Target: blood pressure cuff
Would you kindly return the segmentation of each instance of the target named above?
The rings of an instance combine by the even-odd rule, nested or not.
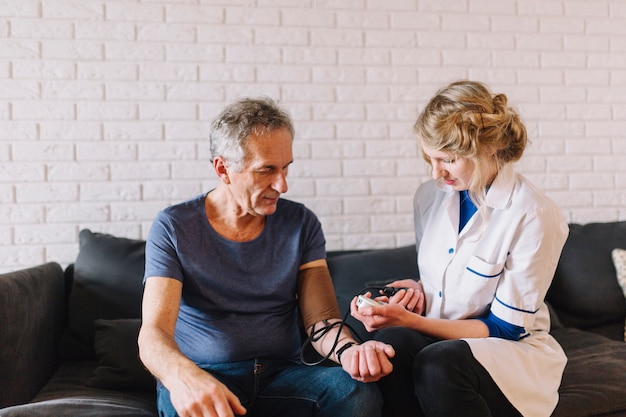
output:
[[[328,268],[325,266],[317,266],[315,267],[303,269],[298,272],[297,287],[297,293],[300,311],[305,329],[309,329],[314,324],[326,319],[337,318],[341,317],[336,299],[333,285]]]

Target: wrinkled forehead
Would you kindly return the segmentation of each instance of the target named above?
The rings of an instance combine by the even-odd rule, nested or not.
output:
[[[280,128],[267,131],[267,129],[259,134],[251,133],[246,141],[244,161],[248,163],[255,160],[258,164],[260,160],[273,160],[279,165],[289,162],[293,159],[293,138],[289,128]]]

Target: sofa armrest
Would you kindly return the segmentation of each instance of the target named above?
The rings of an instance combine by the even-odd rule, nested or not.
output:
[[[64,272],[59,264],[52,262],[35,267],[0,275],[0,375],[2,375],[2,389],[0,389],[0,408],[30,401],[50,377],[58,365],[60,339],[66,322],[66,301]]]

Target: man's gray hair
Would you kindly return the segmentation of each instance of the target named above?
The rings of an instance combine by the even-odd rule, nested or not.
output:
[[[251,134],[262,135],[276,130],[285,128],[289,130],[293,140],[295,132],[291,119],[287,112],[280,108],[276,102],[268,97],[246,98],[239,99],[226,107],[212,123],[209,137],[212,162],[218,155],[224,158],[228,166],[238,172],[243,169],[247,140]]]

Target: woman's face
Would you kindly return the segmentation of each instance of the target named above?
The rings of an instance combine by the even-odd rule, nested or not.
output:
[[[456,191],[468,190],[475,169],[475,165],[471,160],[439,150],[435,150],[422,144],[422,150],[429,160],[432,168],[432,178],[436,180],[441,179],[447,185],[451,187]]]

